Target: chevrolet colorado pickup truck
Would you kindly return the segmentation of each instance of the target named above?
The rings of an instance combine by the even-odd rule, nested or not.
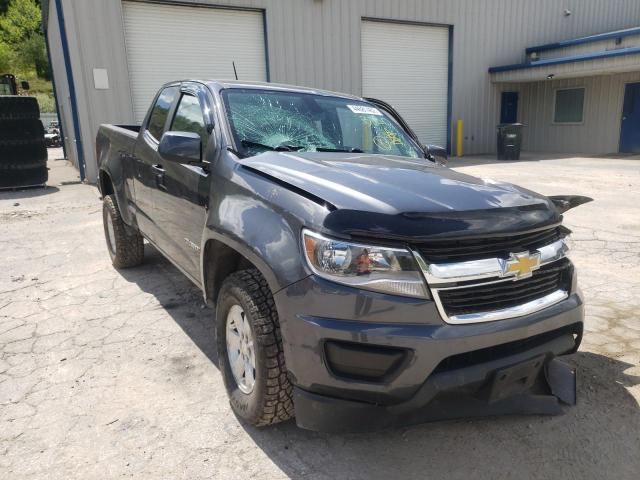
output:
[[[557,357],[577,350],[583,332],[583,301],[568,254],[568,229],[562,225],[562,212],[591,199],[574,196],[546,197],[516,186],[461,174],[442,166],[442,149],[425,146],[393,108],[381,101],[299,87],[257,83],[189,80],[163,85],[141,126],[101,125],[96,142],[106,244],[115,268],[133,267],[143,262],[144,238],[202,290],[206,303],[215,307],[214,325],[220,370],[235,414],[251,424],[261,427],[294,417],[300,427],[323,431],[362,431],[446,418],[515,413],[556,414],[575,401],[575,370]]]

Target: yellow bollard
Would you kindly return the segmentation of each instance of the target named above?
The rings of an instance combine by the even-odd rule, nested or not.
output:
[[[457,126],[456,133],[457,137],[456,146],[456,156],[458,157],[462,157],[463,155],[463,120],[458,118],[457,122]]]

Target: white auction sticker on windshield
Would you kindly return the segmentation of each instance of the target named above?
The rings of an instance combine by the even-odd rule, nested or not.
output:
[[[348,108],[353,112],[359,114],[368,114],[382,116],[382,113],[377,109],[378,108],[361,105],[347,105]]]

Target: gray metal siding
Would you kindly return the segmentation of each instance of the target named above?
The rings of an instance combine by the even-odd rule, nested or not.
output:
[[[76,89],[81,132],[86,164],[86,177],[91,182],[95,182],[97,175],[97,166],[95,156],[95,139],[100,123],[131,123],[133,115],[125,51],[121,6],[120,1],[86,0],[80,2],[69,0],[63,0],[67,34]],[[110,90],[95,90],[93,82],[93,68],[107,68],[109,75]]]
[[[640,82],[640,71],[622,74],[599,76],[515,85],[511,84],[502,84],[503,90],[520,90],[520,119],[526,126],[524,130],[523,146],[524,150],[545,152],[605,154],[618,151],[625,83]],[[553,124],[555,90],[568,87],[585,87],[585,97],[582,123],[577,125]]]
[[[303,85],[361,94],[361,67],[360,30],[363,17],[368,17],[453,25],[453,85],[452,122],[459,118],[465,121],[465,153],[480,153],[495,151],[494,131],[499,115],[499,90],[492,85],[487,70],[488,66],[513,63],[515,59],[524,60],[524,49],[528,46],[636,26],[640,17],[640,1],[632,0],[484,0],[201,0],[197,3],[265,9],[270,75],[271,81]],[[79,98],[87,163],[94,163],[93,136],[100,122],[131,122],[133,117],[125,51],[120,0],[64,0],[68,18],[73,18],[73,31],[68,34],[75,47],[71,53],[78,82]],[[92,68],[109,69],[110,91],[95,91],[92,84]],[[88,179],[95,179],[95,167],[87,166]],[[565,7],[573,12],[571,16],[564,16]]]

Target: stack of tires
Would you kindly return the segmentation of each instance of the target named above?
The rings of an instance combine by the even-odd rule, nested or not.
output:
[[[43,125],[39,118],[39,107],[36,99],[32,97],[8,96],[0,96],[0,188],[13,188],[45,185],[48,179],[47,156]]]

